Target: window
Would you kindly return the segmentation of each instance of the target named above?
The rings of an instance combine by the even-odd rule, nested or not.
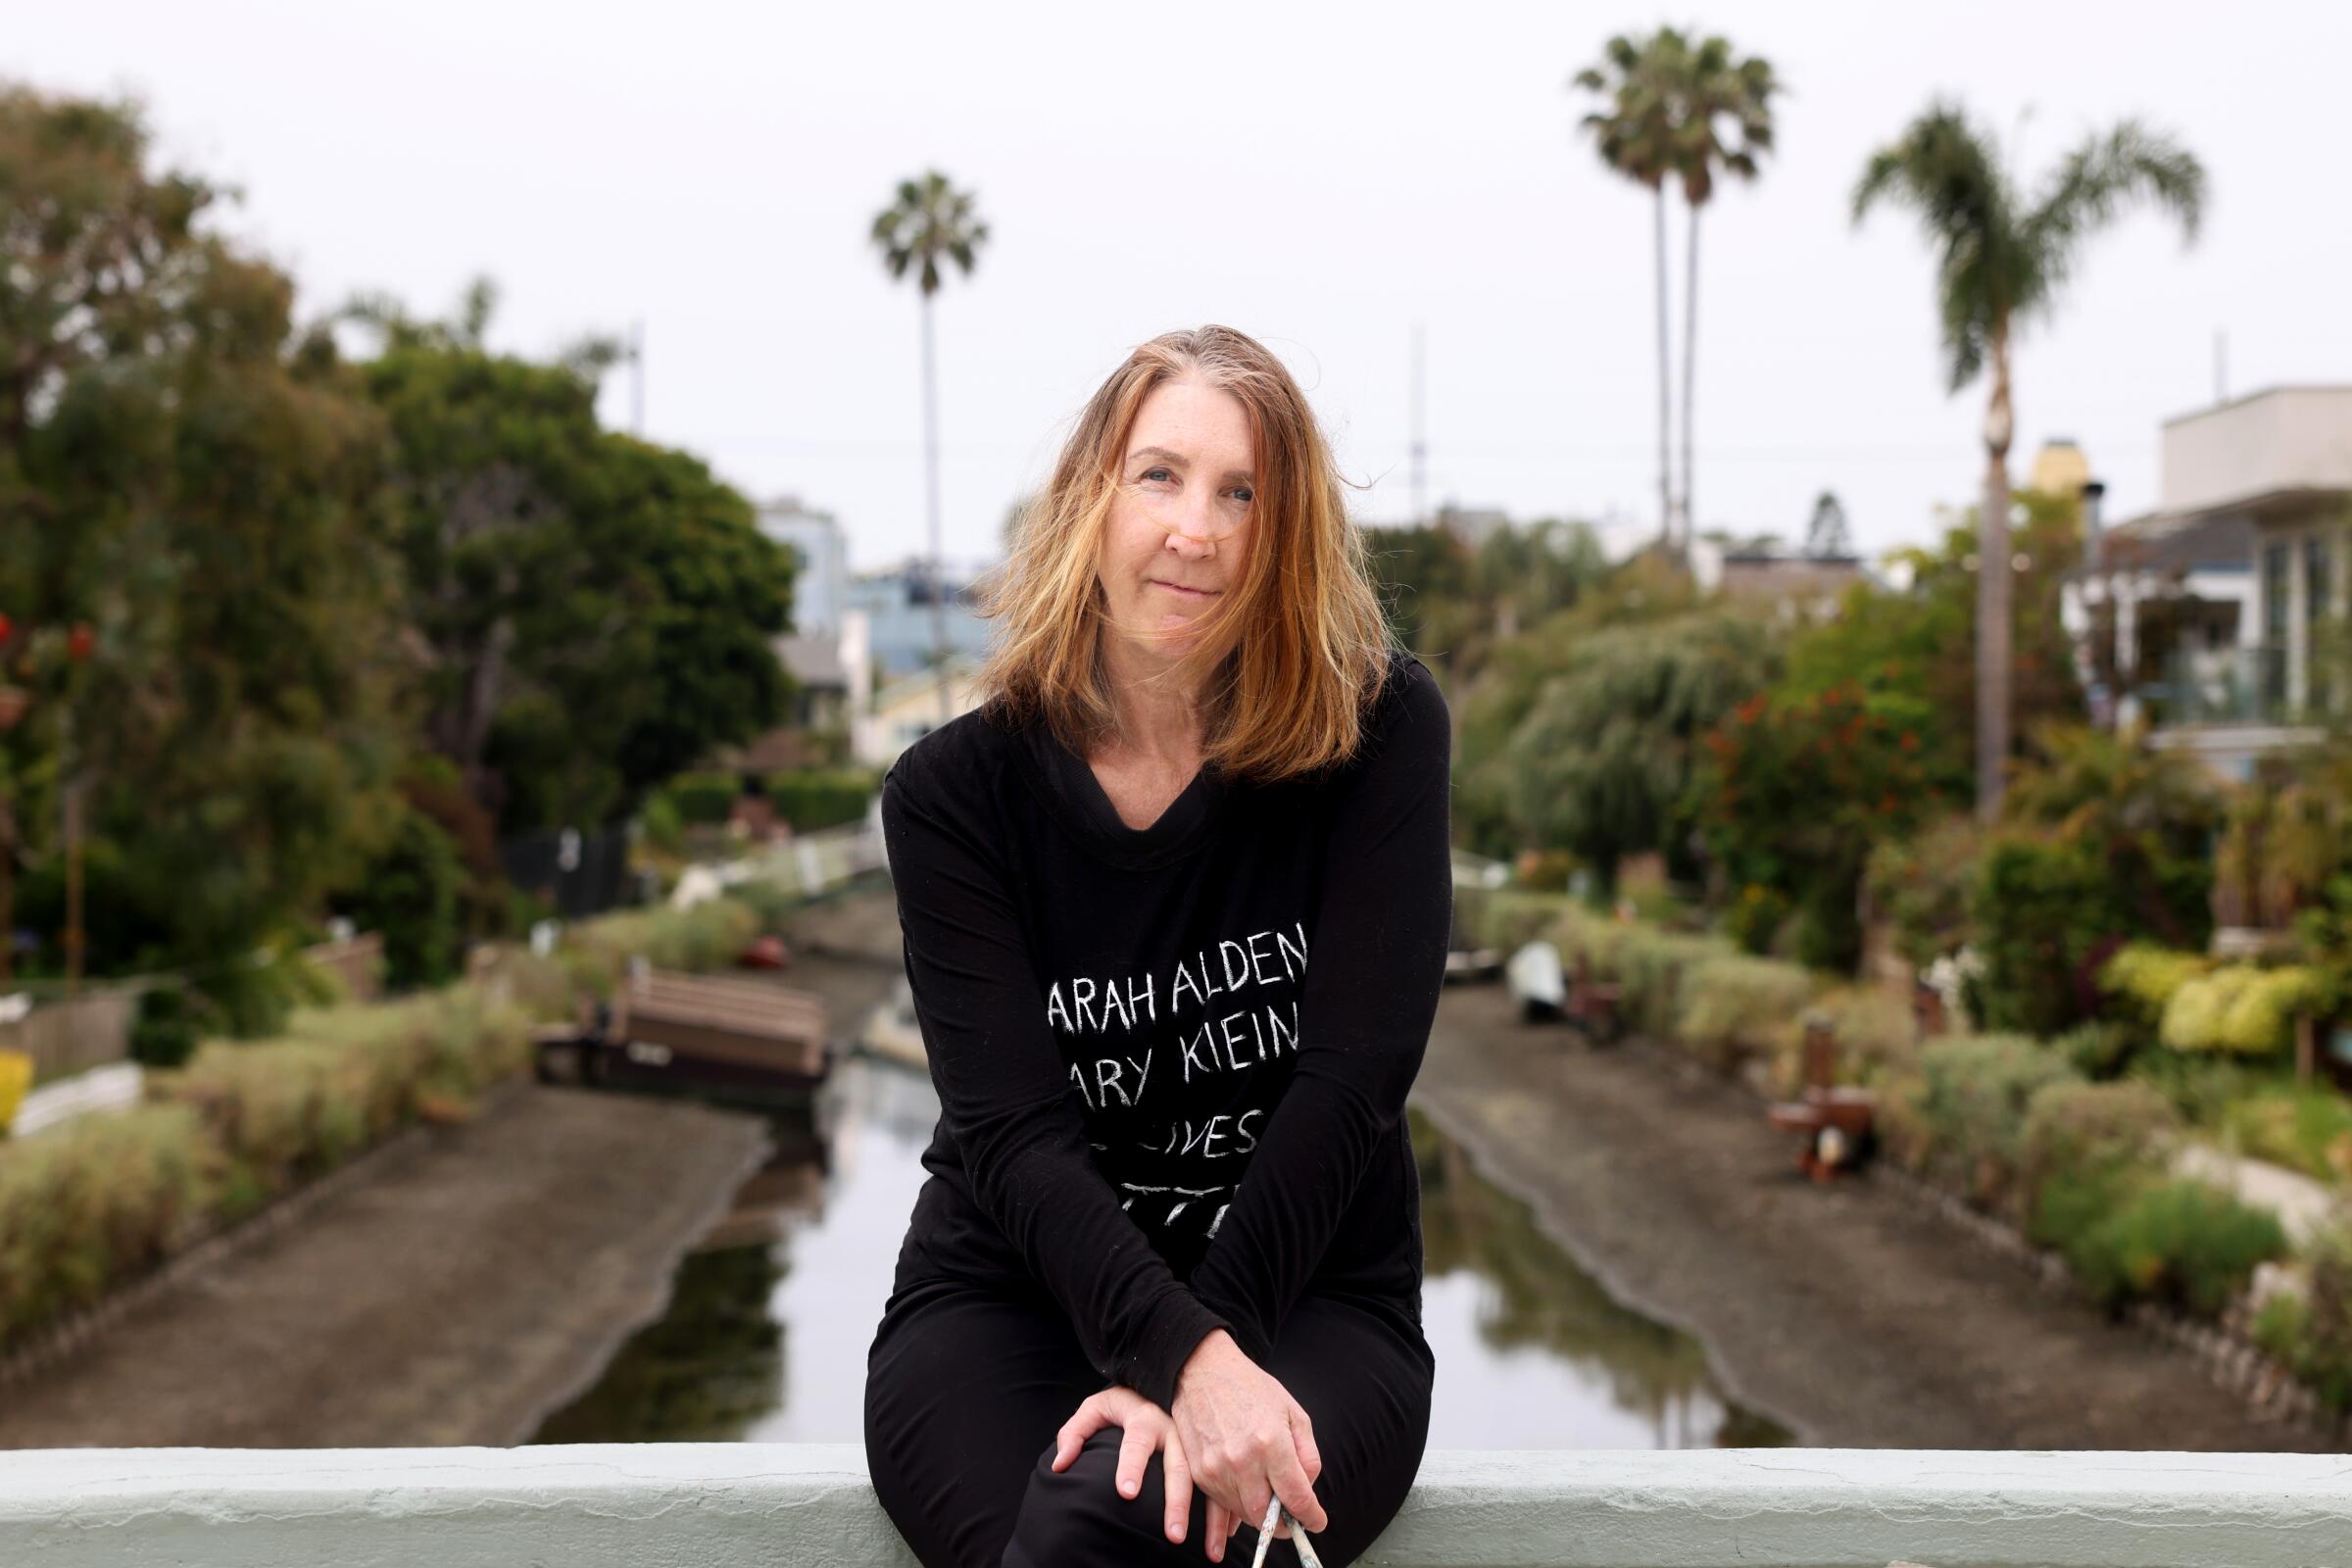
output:
[[[2331,551],[2328,537],[2314,532],[2303,539],[2304,602],[2303,625],[2308,707],[2317,710],[2332,707],[2333,667],[2341,656],[2338,646],[2340,632],[2328,624],[2333,617],[2333,585]]]

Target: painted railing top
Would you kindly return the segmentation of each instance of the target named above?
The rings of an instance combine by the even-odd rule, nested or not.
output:
[[[2352,1563],[2352,1464],[2343,1455],[1748,1449],[1674,1451],[1432,1451],[1404,1510],[1362,1561],[1426,1568],[1884,1568],[1894,1561],[1937,1568],[2143,1568],[2229,1563],[2235,1568]],[[0,1464],[0,1561],[63,1568],[147,1568],[200,1562],[214,1568],[355,1568],[681,1565],[709,1568],[911,1563],[874,1499],[857,1445],[693,1445],[355,1450],[84,1449],[19,1452]]]

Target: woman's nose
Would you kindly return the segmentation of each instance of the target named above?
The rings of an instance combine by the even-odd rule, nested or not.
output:
[[[1172,538],[1181,538],[1204,546],[1213,544],[1235,531],[1241,519],[1227,514],[1220,499],[1212,495],[1188,505],[1179,515],[1168,522]]]

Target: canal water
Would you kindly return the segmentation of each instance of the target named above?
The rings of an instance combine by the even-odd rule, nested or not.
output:
[[[595,1387],[544,1422],[536,1443],[688,1441],[860,1442],[864,1354],[886,1297],[905,1225],[924,1174],[919,1162],[939,1110],[927,1076],[895,1064],[858,1056],[837,1069],[813,1119],[776,1125],[776,1156],[747,1183],[730,1211],[680,1264],[667,1313],[625,1343]],[[1481,1178],[1464,1150],[1415,1110],[1410,1125],[1422,1182],[1425,1255],[1424,1331],[1438,1360],[1430,1446],[1464,1448],[1764,1446],[1791,1442],[1785,1430],[1729,1402],[1711,1379],[1697,1342],[1620,1305],[1538,1229],[1527,1206]]]

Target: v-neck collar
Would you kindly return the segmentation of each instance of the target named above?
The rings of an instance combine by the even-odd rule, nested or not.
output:
[[[1099,858],[1129,869],[1151,869],[1187,854],[1213,820],[1230,788],[1228,781],[1204,765],[1148,828],[1131,828],[1120,816],[1089,763],[1054,736],[1050,725],[1041,719],[1026,726],[1020,755],[1042,788],[1041,795],[1054,816]]]

